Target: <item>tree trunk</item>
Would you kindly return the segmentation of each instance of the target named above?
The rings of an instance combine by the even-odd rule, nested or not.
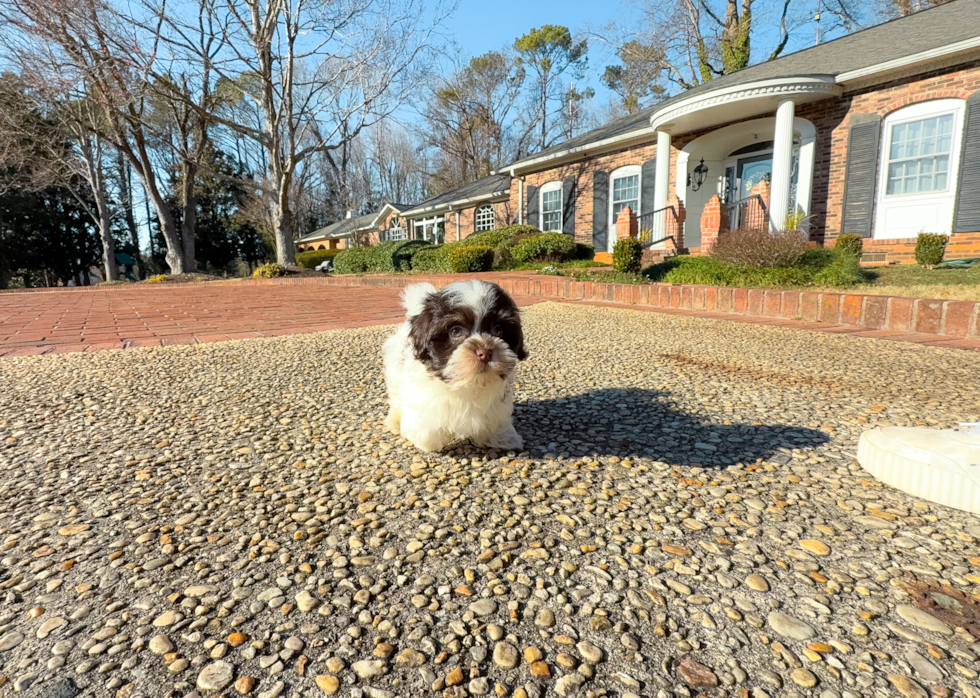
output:
[[[99,229],[103,250],[103,259],[106,281],[115,281],[120,279],[119,266],[115,259],[115,245],[111,228],[111,215],[108,204],[104,180],[101,169],[102,161],[96,161],[95,166],[96,190],[95,195],[99,221]]]
[[[137,268],[137,277],[140,281],[146,278],[146,269],[139,245],[139,236],[132,203],[132,194],[131,171],[121,152],[117,152],[117,157],[122,203],[125,219],[131,242],[135,251],[135,257]]]
[[[273,234],[276,247],[277,263],[284,265],[296,265],[293,224],[293,214],[289,200],[289,187],[288,182],[282,182],[286,178],[281,178],[277,199],[273,212],[274,224]]]
[[[196,207],[197,203],[195,191],[195,183],[197,168],[197,164],[190,161],[184,161],[183,166],[182,197],[182,207],[181,238],[183,249],[185,270],[190,273],[196,270],[195,253],[195,241]]]

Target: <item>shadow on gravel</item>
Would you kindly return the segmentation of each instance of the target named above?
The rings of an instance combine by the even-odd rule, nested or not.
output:
[[[826,433],[812,429],[778,424],[761,425],[709,423],[678,409],[666,394],[653,390],[629,389],[602,389],[583,394],[548,400],[515,404],[515,427],[525,440],[525,449],[534,454],[618,456],[641,456],[673,464],[722,467],[738,463],[752,463],[760,459],[784,463],[790,460],[789,455],[778,449],[813,448],[830,441]]]

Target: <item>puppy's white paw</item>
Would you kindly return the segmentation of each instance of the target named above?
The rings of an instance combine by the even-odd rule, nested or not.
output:
[[[484,445],[490,448],[502,450],[519,450],[523,449],[524,443],[522,437],[515,431],[513,425],[509,424],[491,437]]]
[[[396,435],[400,435],[400,413],[392,408],[384,420],[384,426],[392,433]]]

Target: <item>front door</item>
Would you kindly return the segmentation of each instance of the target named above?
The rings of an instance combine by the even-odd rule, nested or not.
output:
[[[749,197],[753,189],[763,180],[769,181],[771,177],[772,165],[772,154],[757,156],[739,159],[737,163],[738,199],[743,199]]]

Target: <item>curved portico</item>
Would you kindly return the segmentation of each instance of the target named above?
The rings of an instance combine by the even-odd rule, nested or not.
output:
[[[775,78],[711,90],[709,83],[688,96],[671,102],[651,115],[650,122],[657,135],[658,153],[668,152],[673,139],[694,132],[714,129],[687,142],[678,155],[674,191],[687,210],[686,244],[696,247],[700,236],[697,228],[703,206],[716,194],[728,204],[747,197],[760,178],[766,178],[770,186],[769,221],[771,227],[782,228],[791,212],[809,213],[812,187],[816,130],[811,122],[795,117],[796,105],[839,96],[842,90],[832,76],[810,75]],[[670,178],[669,159],[658,157],[656,190],[663,200],[658,202],[658,208],[665,207]]]

